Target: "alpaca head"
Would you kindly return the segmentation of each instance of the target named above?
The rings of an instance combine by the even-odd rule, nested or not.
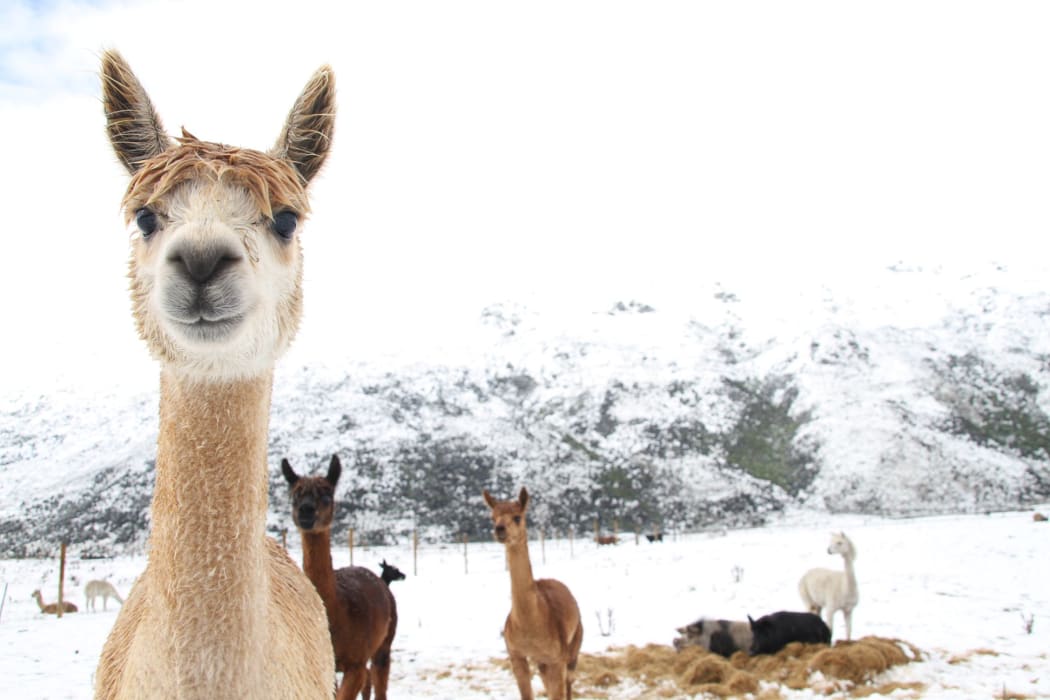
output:
[[[380,563],[381,573],[381,578],[388,584],[394,581],[405,580],[406,576],[400,569],[393,565],[388,564],[385,559]]]
[[[522,487],[517,500],[507,501],[497,501],[487,490],[483,490],[483,497],[490,509],[493,523],[493,532],[496,539],[500,542],[506,544],[516,544],[526,540],[526,513],[529,497],[526,489]]]
[[[323,477],[300,477],[293,469],[287,459],[282,459],[281,470],[290,487],[292,503],[293,521],[302,532],[321,532],[331,528],[334,512],[334,500],[335,490],[341,471],[341,464],[337,455],[332,455],[327,475]]]
[[[275,146],[266,153],[202,141],[183,130],[181,138],[168,137],[144,89],[123,58],[115,52],[105,52],[102,62],[103,95],[109,140],[131,178],[122,206],[132,245],[129,273],[136,324],[151,353],[167,366],[196,377],[216,381],[256,376],[269,370],[294,337],[301,313],[302,259],[298,231],[309,210],[306,188],[327,157],[334,123],[334,77],[328,66],[317,71],[293,106]]]
[[[850,539],[842,532],[832,534],[827,551],[828,555],[838,554],[846,556],[852,559],[856,558],[856,551],[854,546]]]

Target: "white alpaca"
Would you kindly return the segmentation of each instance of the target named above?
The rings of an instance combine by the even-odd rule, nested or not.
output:
[[[828,626],[829,630],[833,630],[833,618],[836,611],[841,610],[845,619],[847,640],[851,639],[852,627],[852,612],[859,600],[858,588],[853,563],[856,557],[856,548],[843,532],[833,534],[827,550],[828,554],[840,554],[844,561],[844,571],[837,571],[821,568],[814,568],[805,573],[799,583],[799,592],[808,610],[820,616],[822,608],[827,611],[824,618]]]
[[[115,599],[118,603],[123,604],[124,600],[112,584],[104,580],[93,580],[85,583],[85,588],[86,610],[97,610],[96,599],[102,598],[103,608],[105,611],[109,597]]]

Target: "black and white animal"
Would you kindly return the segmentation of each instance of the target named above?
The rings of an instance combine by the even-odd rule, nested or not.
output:
[[[831,631],[819,616],[811,613],[792,612],[782,611],[763,616],[756,621],[748,616],[753,639],[750,648],[750,654],[774,654],[791,642],[815,643],[830,644]]]
[[[645,536],[648,542],[652,543],[653,542],[663,542],[663,533],[650,534],[646,534]]]
[[[406,579],[406,575],[399,569],[395,566],[387,563],[384,558],[380,565],[381,571],[380,578],[389,586],[393,581],[404,580]]]
[[[674,646],[678,651],[687,646],[700,646],[727,658],[739,650],[748,651],[752,643],[752,630],[749,622],[701,618],[690,624],[676,629],[681,636],[674,640]]]

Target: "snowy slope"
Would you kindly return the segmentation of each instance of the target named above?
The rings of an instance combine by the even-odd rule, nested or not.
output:
[[[844,530],[854,541],[860,602],[854,614],[854,637],[871,635],[903,639],[923,651],[923,660],[896,667],[873,679],[872,687],[895,683],[920,683],[919,689],[888,691],[882,697],[963,700],[998,697],[1050,698],[1050,610],[1048,528],[1026,512],[908,519],[802,513],[776,517],[769,527],[669,537],[662,544],[635,543],[631,536],[615,547],[598,547],[586,541],[546,540],[542,549],[532,526],[531,558],[536,577],[556,577],[570,586],[579,603],[585,630],[583,653],[595,654],[627,644],[671,644],[676,628],[704,615],[743,620],[744,616],[800,607],[795,582],[812,566],[841,567],[841,559],[824,554],[830,530]],[[401,619],[393,649],[391,697],[475,699],[516,696],[511,673],[493,662],[505,656],[499,629],[509,608],[509,585],[501,546],[491,542],[470,544],[465,560],[461,546],[422,546],[414,573],[411,546],[356,549],[353,563],[375,568],[383,558],[398,565],[409,577],[393,585]],[[21,699],[88,699],[100,649],[117,612],[75,613],[60,620],[40,614],[29,593],[40,587],[47,602],[57,599],[56,560],[0,560],[0,582],[9,584],[0,627],[0,674]],[[84,560],[72,557],[67,574],[67,599],[83,606],[82,585],[92,578],[108,578],[125,595],[145,563],[142,557]],[[611,688],[578,692],[580,698],[608,697],[616,700],[645,697],[629,680]],[[780,690],[784,699],[852,697],[846,692]],[[336,567],[350,563],[346,547],[333,552]],[[289,538],[293,558],[300,558],[298,535]],[[545,495],[533,492],[535,504],[542,504]],[[485,507],[478,497],[473,505],[480,513]],[[664,693],[655,697],[688,697]]]
[[[403,347],[400,353],[346,357],[341,342],[294,352],[278,368],[274,392],[270,452],[273,531],[287,526],[283,490],[275,466],[287,455],[302,471],[316,469],[339,451],[354,475],[340,487],[347,506],[340,528],[352,525],[375,540],[403,538],[414,522],[436,538],[483,537],[484,520],[460,514],[484,485],[510,488],[524,482],[551,495],[540,518],[555,531],[590,529],[596,518],[604,528],[698,528],[715,524],[758,524],[785,507],[864,513],[970,512],[1014,507],[1050,496],[1050,333],[1045,329],[1050,297],[1037,283],[996,267],[959,277],[942,271],[895,268],[856,283],[857,289],[799,285],[779,296],[699,286],[696,298],[649,305],[639,301],[612,302],[603,309],[532,309],[517,303],[484,306],[473,322],[452,328],[442,344]],[[147,384],[101,393],[67,385],[57,392],[4,395],[0,423],[0,553],[25,554],[51,551],[60,538],[100,552],[141,551],[147,523],[156,427],[156,389]]]

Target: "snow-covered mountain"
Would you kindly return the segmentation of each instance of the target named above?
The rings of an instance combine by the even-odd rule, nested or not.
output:
[[[417,526],[425,537],[485,536],[481,488],[508,493],[523,483],[540,495],[532,521],[557,531],[624,530],[756,523],[787,506],[854,512],[903,513],[991,510],[1046,500],[1050,492],[1050,294],[1033,285],[1014,285],[1007,270],[965,277],[897,267],[864,284],[864,298],[821,288],[762,296],[713,287],[671,307],[625,300],[591,312],[547,313],[512,304],[488,305],[462,339],[463,352],[395,361],[377,358],[279,366],[271,422],[271,528],[276,531],[291,525],[278,461],[287,456],[300,472],[321,469],[335,451],[344,458],[342,524],[370,542],[397,540]],[[145,543],[157,427],[155,387],[140,394],[83,395],[74,391],[5,397],[0,416],[0,553],[6,556],[51,552],[59,539],[78,544],[86,554],[139,549]]]

